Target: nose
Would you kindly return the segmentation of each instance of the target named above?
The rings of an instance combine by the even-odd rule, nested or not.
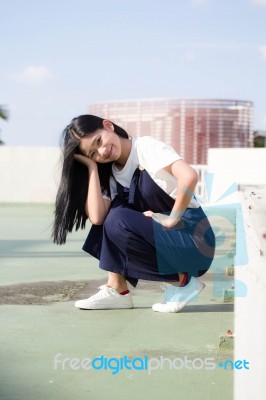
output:
[[[103,146],[99,148],[98,151],[99,155],[104,158],[107,156],[107,148],[104,146]]]

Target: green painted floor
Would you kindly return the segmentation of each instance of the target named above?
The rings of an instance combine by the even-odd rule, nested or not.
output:
[[[150,399],[157,400],[167,397],[185,400],[233,400],[233,372],[217,366],[218,362],[233,358],[233,348],[219,347],[220,335],[229,329],[233,330],[233,304],[224,304],[222,297],[216,297],[213,292],[212,271],[204,276],[206,288],[198,300],[191,303],[178,314],[165,314],[155,313],[150,309],[153,303],[161,300],[162,292],[159,284],[141,281],[134,293],[135,308],[131,310],[85,311],[75,309],[74,301],[95,292],[96,288],[105,281],[106,273],[98,269],[98,262],[82,252],[81,247],[87,232],[81,231],[70,235],[66,246],[55,246],[50,239],[53,210],[49,205],[1,205],[0,210],[0,317],[1,353],[0,372],[0,400],[90,399],[94,400],[117,399]],[[117,360],[126,356],[130,360],[137,358],[135,366],[140,368],[145,356],[154,370],[118,369]],[[112,369],[86,369],[86,360],[101,356],[109,360]],[[211,358],[213,369],[207,369],[207,358]],[[99,367],[101,359],[94,364]],[[59,361],[55,364],[56,355]]]

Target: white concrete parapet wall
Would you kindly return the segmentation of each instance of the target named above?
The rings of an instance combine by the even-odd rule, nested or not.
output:
[[[221,185],[226,179],[227,182],[234,182],[247,185],[264,185],[266,182],[266,148],[224,148],[222,149],[209,149],[208,154],[208,171],[213,172],[219,177],[221,178]]]
[[[54,202],[60,177],[61,168],[60,161],[61,150],[59,148],[45,147],[16,147],[0,146],[0,202],[44,203],[50,203]]]
[[[0,202],[20,202],[49,203],[54,202],[60,177],[61,167],[59,160],[61,153],[61,149],[54,147],[16,147],[0,146]],[[266,180],[265,167],[266,169],[266,149],[257,149],[210,149],[208,159],[208,170],[214,173],[214,183],[211,192],[211,196],[210,203],[213,203],[228,187],[232,182],[244,184],[264,184]],[[201,180],[198,192],[204,197],[204,192],[203,183],[205,166],[194,166],[198,171],[200,167]],[[224,199],[222,203],[233,200],[228,197],[228,200]]]
[[[246,244],[248,255],[247,265],[235,265],[235,286],[236,290],[235,297],[235,339],[234,353],[235,361],[244,359],[249,362],[250,369],[234,370],[234,400],[249,400],[254,397],[258,400],[264,400],[266,396],[265,363],[266,345],[266,243],[266,149],[210,149],[208,160],[208,172],[213,173],[212,203],[223,194],[234,182],[243,190],[233,192],[222,200],[225,202],[239,201],[242,205],[244,221]],[[246,287],[247,291],[245,295],[239,296],[237,289],[243,283]]]
[[[265,363],[266,345],[265,337],[266,335],[266,241],[265,237],[266,231],[266,186],[247,186],[243,185],[241,193],[243,208],[249,260],[247,265],[241,266],[235,268],[235,278],[239,281],[245,283],[247,288],[247,295],[244,297],[235,297],[235,359],[246,359],[250,364],[250,370],[235,371],[234,378],[234,400],[248,400],[252,398],[256,398],[256,400],[264,400],[266,396]]]

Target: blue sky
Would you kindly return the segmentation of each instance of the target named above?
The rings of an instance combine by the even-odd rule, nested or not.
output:
[[[156,97],[187,98],[221,98],[251,100],[255,104],[254,129],[266,129],[266,0],[63,0],[1,0],[0,30],[1,44],[0,77],[0,104],[7,105],[10,111],[9,122],[0,121],[1,137],[9,146],[58,146],[60,133],[73,117],[87,112],[88,105],[97,102],[120,99],[136,99]]]

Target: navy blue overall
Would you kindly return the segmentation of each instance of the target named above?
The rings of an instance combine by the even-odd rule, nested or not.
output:
[[[154,281],[179,281],[178,271],[196,277],[203,275],[209,268],[213,260],[215,249],[215,236],[207,218],[201,207],[197,208],[187,208],[178,224],[173,229],[166,228],[151,218],[145,216],[143,212],[149,210],[158,213],[169,214],[173,207],[175,200],[156,184],[147,172],[138,168],[134,172],[129,190],[117,182],[118,195],[113,200],[108,214],[103,225],[93,225],[83,246],[83,250],[100,260],[100,268],[105,270],[123,275],[133,286],[137,285],[138,279]]]

